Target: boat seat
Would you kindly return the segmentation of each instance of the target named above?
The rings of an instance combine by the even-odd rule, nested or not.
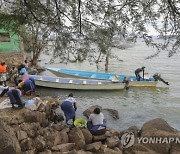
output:
[[[83,81],[83,84],[87,84],[87,81]]]
[[[96,74],[94,74],[89,77],[91,78],[95,78],[96,76]]]
[[[73,80],[69,80],[69,83],[73,83]]]

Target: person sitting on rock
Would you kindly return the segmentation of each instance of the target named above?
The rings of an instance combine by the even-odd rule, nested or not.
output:
[[[144,79],[144,71],[145,67],[143,66],[142,68],[138,68],[135,70],[136,80],[139,81],[140,81],[140,80],[142,77],[140,75],[141,72],[143,72],[143,81]]]
[[[95,108],[93,113],[89,116],[89,119],[87,123],[87,127],[92,134],[95,135],[101,135],[105,133],[106,131],[106,121],[103,114],[99,108]]]
[[[12,89],[7,92],[7,96],[8,96],[12,105],[12,108],[16,107],[14,106],[15,104],[19,106],[17,107],[24,107],[24,103],[21,97],[21,91],[18,89]]]
[[[68,98],[63,101],[61,105],[61,108],[64,113],[66,119],[66,123],[69,123],[67,122],[72,120],[73,123],[75,120],[75,113],[77,109],[76,102],[75,98],[74,98],[72,93],[71,92],[68,96]]]

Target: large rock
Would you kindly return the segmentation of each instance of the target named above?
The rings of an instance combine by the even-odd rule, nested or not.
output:
[[[80,150],[75,153],[73,154],[92,154],[92,152],[88,151]]]
[[[64,129],[68,129],[69,131],[69,127],[67,125],[59,124],[52,124],[52,126],[51,126],[54,130],[61,131]]]
[[[24,122],[24,118],[20,116],[16,116],[18,117],[13,117],[8,120],[8,125],[12,126],[15,125],[19,125],[23,123]]]
[[[120,142],[119,138],[116,136],[112,137],[107,138],[105,144],[110,148],[112,148],[118,145]]]
[[[45,151],[38,153],[41,154],[52,154],[51,150],[45,150]]]
[[[68,135],[69,135],[69,140],[71,143],[75,143],[75,148],[78,150],[82,149],[83,147],[84,149],[85,143],[85,139],[83,134],[81,130],[81,129],[75,127],[71,129]]]
[[[135,143],[133,146],[125,149],[123,151],[124,154],[161,154],[159,153],[158,153],[141,144]]]
[[[37,120],[40,124],[42,127],[47,127],[48,125],[48,119],[46,118],[46,114],[47,113],[43,112],[36,111],[36,114]]]
[[[32,148],[32,139],[28,138],[23,140],[20,142],[20,145],[23,152],[26,151],[33,149]]]
[[[35,154],[35,152],[36,154],[35,149],[31,150],[29,150],[22,153],[24,154]]]
[[[11,127],[7,125],[0,119],[0,154],[14,154],[21,153],[21,149],[17,139]]]
[[[28,136],[26,132],[24,131],[17,131],[16,133],[18,141],[21,141],[28,138]]]
[[[22,123],[20,126],[21,130],[25,131],[27,133],[28,137],[33,138],[37,137],[39,134],[38,135],[40,128],[41,130],[41,127],[39,123]]]
[[[93,142],[95,143],[87,144],[85,148],[88,152],[89,151],[97,153],[97,151],[101,148],[102,144],[101,142]]]
[[[25,122],[29,122],[34,123],[32,122],[37,122],[37,116],[35,111],[29,110],[28,109],[24,110],[24,112],[22,113],[22,117],[23,117]]]
[[[41,136],[36,137],[33,141],[33,147],[38,151],[36,152],[40,152],[44,151],[45,147],[46,149],[46,142],[45,142],[43,137]]]
[[[83,115],[87,117],[88,119],[90,115],[92,112],[93,114],[94,109],[96,108],[100,108],[102,111],[102,107],[98,105],[93,105],[95,106],[92,106],[87,109],[83,112]]]
[[[65,132],[57,132],[55,133],[54,146],[56,145],[63,144],[70,142],[69,141],[69,137],[67,133]]]
[[[122,154],[122,152],[120,150],[118,151],[108,148],[106,148],[102,151],[101,149],[100,152],[102,154]]]
[[[40,135],[43,136],[44,140],[45,140],[48,147],[50,147],[54,146],[54,143],[57,131],[55,131],[51,128],[47,127],[46,128],[42,128],[40,132],[39,130]]]
[[[111,109],[102,109],[109,112],[111,116],[115,119],[119,119],[119,114],[117,110]]]
[[[180,152],[180,146],[179,145],[180,143],[172,143],[171,146],[170,153],[173,154],[179,154]]]
[[[93,140],[94,142],[101,141],[105,141],[107,139],[107,135],[105,134],[97,136],[93,136]]]
[[[84,136],[85,142],[87,144],[92,143],[93,136],[92,135],[89,130],[85,129],[83,129],[81,130]]]
[[[110,128],[106,130],[106,136],[109,137],[119,136],[120,134],[120,132],[111,128]]]
[[[75,145],[75,143],[67,143],[65,144],[57,145],[52,147],[53,152],[54,151],[63,152],[67,152],[73,150],[73,149]]]
[[[158,130],[162,132],[165,132],[165,134],[161,134],[164,135],[166,135],[167,132],[167,136],[168,134],[172,134],[177,133],[177,130],[176,130],[172,127],[164,120],[160,118],[156,118],[158,119],[154,119],[147,122],[143,124],[141,131],[141,136],[147,136],[145,137],[150,136],[159,135],[157,132],[156,134],[157,130]]]
[[[176,137],[178,132],[178,131],[173,128],[164,120],[160,118],[159,118],[148,121],[144,124],[141,130],[141,136],[140,138],[145,141],[146,138],[159,138],[157,142],[159,143],[154,143],[150,142],[146,143],[147,142],[140,143],[149,149],[158,153],[164,154],[168,154],[170,150],[171,146],[171,143],[167,142],[167,144],[164,139],[168,139],[170,137]]]

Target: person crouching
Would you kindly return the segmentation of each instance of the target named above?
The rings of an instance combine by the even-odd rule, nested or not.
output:
[[[75,113],[77,109],[76,102],[75,98],[74,98],[72,93],[71,92],[68,96],[68,98],[63,101],[61,105],[61,108],[64,113],[66,119],[66,123],[69,124],[71,124],[71,120],[72,122],[72,126],[75,120],[75,114],[77,113]]]
[[[18,86],[22,91],[24,96],[25,95],[31,95],[34,90],[35,92],[35,84],[30,78],[29,80],[21,81],[20,80]]]
[[[24,105],[23,101],[21,97],[21,91],[18,89],[12,89],[7,92],[7,96],[8,96],[12,105],[12,108],[16,107],[14,106],[15,104],[19,106],[17,107],[24,107]]]
[[[103,135],[106,131],[106,121],[103,114],[99,108],[95,108],[93,113],[89,116],[89,119],[87,123],[87,127],[92,134],[95,135]]]

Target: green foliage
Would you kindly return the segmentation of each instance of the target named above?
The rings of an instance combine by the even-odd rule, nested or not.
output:
[[[52,1],[48,0],[44,1],[40,0],[5,0],[1,7],[1,11],[13,15],[17,21],[17,24],[13,24],[10,29],[19,29],[19,25],[23,24],[26,30],[25,31],[30,33],[33,29],[32,26],[36,27],[38,22],[39,35],[43,40],[50,39],[46,34],[52,34],[55,41],[55,47],[54,54],[64,61],[68,60],[68,54],[71,53],[78,59],[78,55],[80,55],[85,59],[92,55],[93,52],[98,53],[107,54],[112,47],[113,37],[117,35],[122,38],[127,39],[132,32],[137,37],[143,38],[147,44],[157,48],[157,53],[159,53],[163,50],[169,50],[169,57],[180,51],[179,50],[180,34],[180,23],[179,0],[146,0],[142,1],[136,0],[76,0],[69,1],[67,0],[54,0]],[[160,44],[151,39],[148,33],[148,26],[152,26],[160,36],[164,39],[164,43]],[[38,31],[33,31],[35,35]],[[93,48],[95,44],[97,48]]]

